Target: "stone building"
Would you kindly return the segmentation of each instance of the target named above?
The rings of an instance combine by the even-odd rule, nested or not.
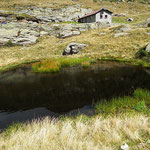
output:
[[[112,20],[112,12],[106,9],[107,8],[103,8],[99,10],[91,13],[87,14],[84,16],[78,19],[78,22],[83,23],[88,23],[97,22],[111,24]]]

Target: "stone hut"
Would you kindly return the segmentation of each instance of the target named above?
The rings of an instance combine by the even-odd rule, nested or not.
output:
[[[99,10],[91,13],[87,14],[84,16],[78,19],[78,22],[83,23],[88,23],[97,22],[111,24],[112,22],[112,12],[105,8],[103,8]]]

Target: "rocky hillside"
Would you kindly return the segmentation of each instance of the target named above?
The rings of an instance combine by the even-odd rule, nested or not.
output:
[[[3,45],[11,41],[13,44],[26,45],[32,44],[35,43],[38,38],[39,37],[43,35],[56,35],[59,37],[67,37],[73,35],[79,35],[81,30],[86,30],[90,28],[90,26],[88,26],[84,24],[79,25],[73,24],[74,25],[68,24],[60,24],[58,23],[65,22],[70,22],[77,21],[78,16],[83,16],[84,14],[92,12],[92,9],[87,9],[83,8],[82,9],[80,5],[76,5],[56,10],[53,8],[48,8],[28,7],[28,8],[16,11],[9,11],[1,10],[0,13],[1,28],[0,29],[0,41],[1,45]],[[91,27],[92,28],[97,28],[95,27]]]
[[[26,61],[30,61],[54,57],[61,57],[64,50],[69,43],[74,42],[83,43],[89,46],[81,53],[77,57],[89,56],[96,57],[115,57],[134,58],[139,50],[147,45],[150,40],[149,32],[150,20],[148,19],[150,14],[150,9],[149,5],[143,3],[133,2],[119,2],[84,0],[66,0],[62,1],[46,0],[41,1],[33,0],[29,2],[29,0],[25,1],[20,0],[12,0],[11,2],[6,0],[2,0],[0,3],[0,46],[0,54],[1,58],[0,62],[0,66],[4,66],[19,63]],[[82,16],[95,10],[102,8],[105,7],[112,11],[113,11],[113,23],[110,25],[104,25],[95,23],[87,24],[77,23],[77,18]],[[132,20],[129,22],[128,20]]]

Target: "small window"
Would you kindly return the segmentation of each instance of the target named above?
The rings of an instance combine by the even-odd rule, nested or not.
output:
[[[104,18],[103,17],[102,13],[101,15],[100,13],[100,19]]]
[[[105,15],[105,19],[109,18],[108,17],[108,15]]]

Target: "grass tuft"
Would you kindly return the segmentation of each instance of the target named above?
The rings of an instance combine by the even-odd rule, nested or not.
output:
[[[129,113],[127,112],[133,113],[137,112],[146,113],[150,113],[150,97],[150,92],[146,90],[138,89],[136,90],[135,91],[133,97],[128,96],[124,97],[114,98],[110,100],[103,100],[99,102],[97,102],[95,106],[96,112],[98,114],[100,113],[106,115],[112,115],[117,114],[115,115],[122,113]]]
[[[72,58],[66,57],[68,58],[60,58],[48,60],[39,62],[40,63],[36,63],[32,65],[33,71],[36,72],[46,73],[50,72],[52,73],[57,72],[61,70],[61,68],[68,67],[70,67],[80,65],[83,67],[87,67],[91,65],[90,64],[95,62],[95,60],[88,58]]]

